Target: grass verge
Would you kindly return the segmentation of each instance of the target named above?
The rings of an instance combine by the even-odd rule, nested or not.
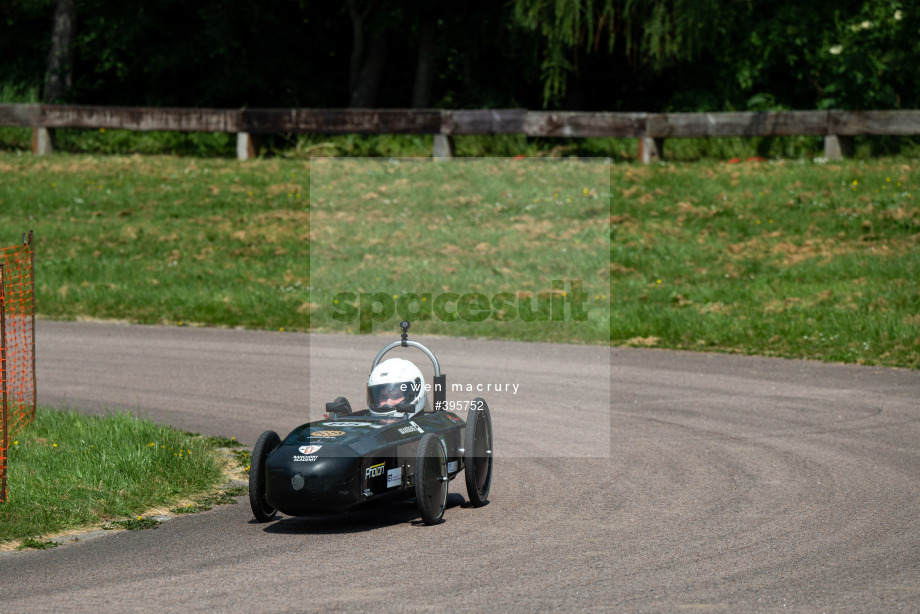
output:
[[[604,344],[609,340],[609,166],[604,159],[576,161],[516,160],[512,158],[489,158],[440,163],[379,160],[316,160],[312,161],[310,316],[312,329],[342,332],[395,331],[398,320],[410,319],[417,334],[438,334],[477,337]]]
[[[518,270],[547,282],[562,263],[579,263],[551,247],[599,240],[599,227],[609,233],[609,329],[591,329],[586,337],[529,325],[516,338],[736,352],[920,368],[920,208],[917,201],[920,167],[916,159],[702,162],[649,165],[615,164],[608,168],[609,194],[597,191],[603,205],[589,217],[577,217],[565,202],[591,193],[595,184],[566,184],[525,164],[505,174],[509,161],[478,161],[464,184],[441,180],[423,163],[404,185],[379,167],[357,165],[336,184],[311,186],[311,161],[274,158],[243,163],[232,160],[57,155],[41,158],[0,153],[0,228],[11,229],[3,243],[12,245],[27,228],[36,229],[37,306],[42,317],[118,319],[151,324],[196,324],[276,330],[322,329],[331,299],[342,288],[401,296],[423,282],[443,291],[444,286],[528,292]],[[434,327],[434,322],[413,328],[413,334],[499,335],[486,325]],[[391,248],[370,230],[384,221],[404,224]],[[503,190],[499,174],[515,185]]]
[[[612,224],[611,273],[614,305],[610,336],[614,342],[629,345],[711,350],[920,368],[920,218],[918,165],[913,161],[837,162],[786,162],[707,165],[666,165],[628,169],[615,184]]]
[[[199,501],[218,498],[214,490],[226,480],[227,462],[217,449],[227,443],[189,434],[123,413],[113,413],[106,416],[91,416],[39,407],[34,422],[13,435],[10,442],[8,476],[9,501],[0,506],[0,543],[21,542],[27,547],[41,547],[49,536],[89,528],[145,528],[153,525],[152,511],[173,505],[182,507],[199,506]]]

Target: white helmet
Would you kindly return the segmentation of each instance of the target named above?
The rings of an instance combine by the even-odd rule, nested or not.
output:
[[[410,361],[399,358],[392,358],[378,364],[369,376],[367,387],[368,406],[373,415],[382,416],[391,416],[401,413],[413,414],[424,410],[426,403],[425,380],[420,370]]]

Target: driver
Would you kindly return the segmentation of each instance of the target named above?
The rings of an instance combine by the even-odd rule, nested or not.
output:
[[[368,406],[373,416],[401,416],[412,415],[424,410],[426,405],[425,380],[420,370],[410,361],[394,357],[378,364],[369,377],[367,387]]]

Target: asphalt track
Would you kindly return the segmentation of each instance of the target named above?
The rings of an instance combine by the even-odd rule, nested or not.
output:
[[[425,527],[411,504],[323,519],[284,518],[269,524],[255,524],[246,501],[166,522],[154,530],[111,533],[48,550],[0,553],[0,611],[208,611],[232,609],[260,612],[355,611],[782,611],[811,612],[920,611],[920,372],[738,356],[627,349],[598,348],[435,338],[428,341],[451,381],[479,377],[484,369],[491,381],[519,384],[517,393],[482,394],[494,409],[497,455],[490,505],[477,509],[467,506],[462,483],[452,482],[446,523]],[[238,438],[249,445],[267,427],[282,433],[310,418],[309,399],[339,390],[355,402],[371,360],[386,338],[39,321],[37,335],[39,402],[89,412],[126,408],[189,430]],[[585,433],[588,445],[569,449],[576,433]]]

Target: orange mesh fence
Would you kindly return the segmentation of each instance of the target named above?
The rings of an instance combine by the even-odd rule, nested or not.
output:
[[[1,369],[3,417],[0,438],[0,502],[6,501],[7,492],[5,479],[8,459],[7,451],[10,435],[34,419],[36,400],[34,346],[34,276],[33,237],[31,231],[21,245],[4,248],[0,248],[2,310],[0,314],[0,337],[2,344],[0,363]]]
[[[7,400],[6,393],[7,388],[6,384],[5,337],[2,323],[4,319],[5,305],[4,294],[4,265],[0,261],[0,391],[2,391],[2,400],[0,400],[0,427],[2,431],[0,435],[0,503],[7,501],[6,486],[7,460],[7,451],[9,443],[8,420]]]

